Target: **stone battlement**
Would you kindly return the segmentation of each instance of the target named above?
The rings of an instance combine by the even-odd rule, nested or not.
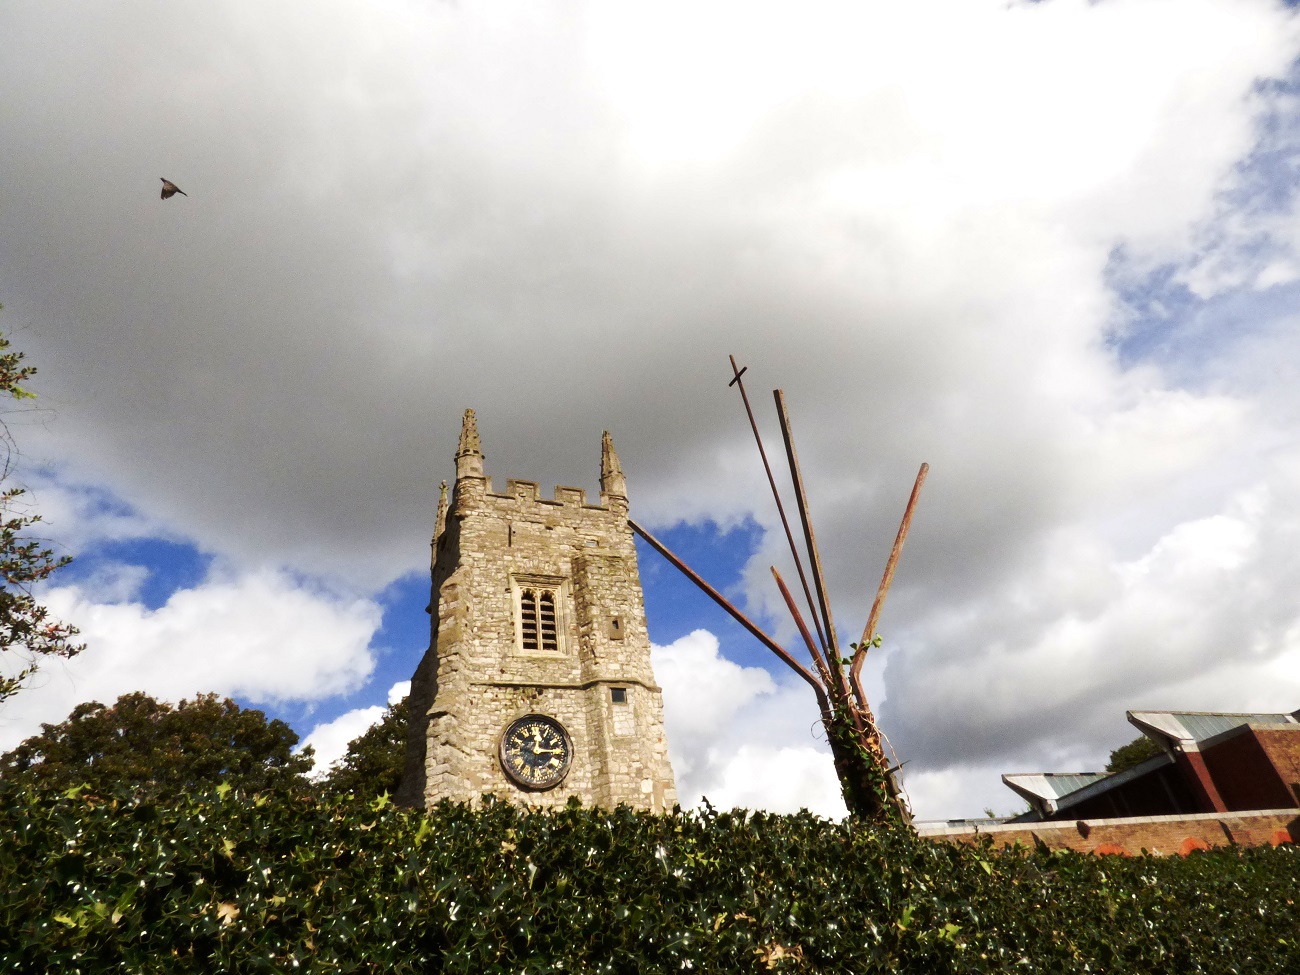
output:
[[[552,498],[541,498],[540,486],[538,482],[523,479],[507,478],[505,492],[494,492],[491,477],[484,476],[484,498],[508,500],[550,505],[608,510],[608,505],[587,503],[586,489],[560,485],[555,486]]]

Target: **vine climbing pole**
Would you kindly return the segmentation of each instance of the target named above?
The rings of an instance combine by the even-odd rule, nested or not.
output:
[[[847,808],[852,816],[865,821],[910,823],[910,814],[885,753],[884,744],[862,684],[861,673],[868,651],[881,643],[876,629],[929,467],[922,463],[859,643],[849,644],[850,653],[844,653],[837,635],[784,395],[780,389],[773,392],[791,477],[808,568],[807,572],[768,459],[742,379],[745,372],[731,356],[732,384],[739,390],[790,549],[813,627],[810,631],[798,602],[774,565],[770,570],[811,658],[812,670],[796,659],[648,532],[632,521],[631,527],[814,689]]]

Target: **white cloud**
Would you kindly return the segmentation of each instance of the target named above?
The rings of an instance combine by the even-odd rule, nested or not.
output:
[[[908,632],[909,646],[890,658],[886,673],[891,692],[884,718],[904,756],[918,760],[918,769],[958,774],[959,766],[996,759],[1008,771],[1099,770],[1108,751],[1137,735],[1124,721],[1125,710],[1147,708],[1292,711],[1300,700],[1300,643],[1300,612],[1291,596],[1300,584],[1300,568],[1294,556],[1300,536],[1300,507],[1296,504],[1298,457],[1274,468],[1265,482],[1230,499],[1219,513],[1173,523],[1146,550],[1127,560],[1077,534],[1060,536],[1041,550],[1038,573],[1026,571],[1000,590],[982,591],[978,602],[952,608],[946,617],[933,616]],[[974,814],[971,799],[950,806],[946,814]],[[932,774],[925,792],[939,794]]]
[[[124,692],[141,691],[168,702],[208,691],[263,704],[290,701],[313,701],[356,689],[375,667],[369,644],[380,622],[380,607],[368,600],[333,595],[305,585],[285,573],[263,570],[206,580],[201,586],[176,592],[156,611],[135,602],[107,603],[78,586],[51,588],[42,597],[54,617],[78,626],[88,649],[70,661],[42,661],[41,670],[23,690],[7,702],[0,718],[0,751],[39,731],[39,722],[59,723],[76,704],[94,699],[109,704]]]
[[[387,711],[387,707],[371,706],[349,711],[329,722],[318,724],[301,740],[298,751],[309,746],[314,749],[314,763],[313,778],[323,778],[328,772],[332,765],[346,754],[348,745],[381,720]],[[389,706],[396,704],[409,694],[410,684],[408,680],[395,683],[389,689],[387,696]]]
[[[40,513],[39,533],[52,539],[62,551],[80,552],[100,543],[149,538],[179,540],[176,532],[148,515],[134,510],[101,486],[80,482],[48,467],[21,471],[21,486],[28,491],[26,499],[32,513]]]
[[[657,680],[663,689],[666,731],[681,805],[688,808],[698,806],[705,797],[717,808],[742,807],[787,813],[804,807],[823,815],[843,817],[845,810],[811,690],[801,684],[774,679],[764,668],[743,667],[721,656],[717,637],[705,630],[697,630],[665,646],[652,647],[652,660]]]
[[[1296,631],[1291,531],[1295,478],[1285,473],[1300,407],[1294,313],[1262,302],[1287,297],[1299,256],[1295,174],[1300,16],[1273,0],[919,0],[906,4],[687,3],[638,10],[595,5],[326,4],[306,23],[294,7],[207,3],[180,22],[149,0],[123,0],[87,16],[77,5],[3,8],[0,123],[11,146],[0,196],[10,246],[0,251],[5,326],[42,369],[35,383],[51,422],[19,431],[26,454],[80,487],[37,498],[74,543],[149,533],[184,538],[238,566],[283,565],[368,593],[425,562],[438,480],[450,473],[460,410],[477,407],[491,476],[594,485],[600,429],[613,431],[642,520],[771,518],[746,426],[725,383],[727,353],[739,356],[773,447],[766,388],[786,388],[840,623],[856,638],[918,462],[933,466],[885,619],[884,724],[915,777],[1022,756],[1031,767],[1098,754],[1131,693],[1185,695],[1221,708],[1285,696]],[[802,690],[704,657],[700,665],[736,681],[722,692],[723,725],[683,715],[682,782],[740,797],[742,739],[710,753],[754,715],[785,722]],[[67,605],[124,647],[175,619],[175,644],[209,646],[187,626],[232,627],[219,617],[98,605],[132,593],[122,574]],[[296,657],[317,694],[347,683],[365,654],[341,650],[322,662]],[[782,547],[771,538],[746,577],[755,606],[771,598],[766,568]],[[297,588],[282,581],[258,605],[267,617],[291,617]],[[799,761],[807,739],[760,735],[764,756]],[[369,621],[337,599],[306,597],[314,611]],[[162,204],[155,187],[164,173],[191,194]],[[175,672],[208,674],[211,661],[162,657]],[[1147,294],[1157,323],[1145,332],[1134,309]],[[292,694],[278,664],[268,668],[277,695]]]
[[[22,38],[4,120],[21,152],[6,183],[12,234],[32,244],[5,257],[16,292],[6,318],[25,326],[56,421],[40,449],[211,551],[386,581],[419,564],[437,482],[452,455],[458,412],[473,399],[506,474],[567,483],[594,469],[591,444],[608,424],[631,461],[638,501],[659,516],[733,517],[747,510],[748,468],[726,462],[745,435],[712,392],[730,350],[790,389],[809,426],[830,427],[891,465],[923,448],[939,460],[943,429],[984,457],[999,435],[1032,450],[1067,438],[1078,413],[1106,413],[1121,390],[1097,340],[1111,309],[1101,270],[1117,242],[1157,258],[1184,250],[1194,224],[1213,215],[1219,185],[1251,146],[1255,79],[1284,72],[1297,51],[1296,19],[1263,0],[1026,4],[933,0],[904,5],[693,4],[646,12],[539,5],[522,18],[479,6],[333,5],[306,30],[290,7],[248,18],[237,5],[212,4],[180,33],[146,3],[124,4],[49,36],[44,19],[10,11],[6,34]],[[197,189],[179,208],[142,192],[161,145]],[[130,51],[120,86],[89,79],[90,50]],[[866,380],[876,409],[845,422],[845,395]],[[601,407],[586,441],[572,423]],[[844,473],[824,458],[819,479]]]
[[[315,766],[312,774],[313,778],[323,778],[328,772],[332,765],[346,754],[349,743],[362,735],[382,718],[387,709],[380,706],[372,706],[347,712],[330,722],[318,725],[300,742],[301,747],[313,747]]]
[[[398,703],[409,695],[411,684],[410,680],[395,682],[390,688],[387,695],[387,701],[390,706]]]
[[[1001,774],[1025,771],[1017,767],[1005,767],[998,765],[969,765],[961,767],[909,774],[904,769],[905,788],[919,822],[963,818],[981,818],[989,809],[997,816],[1014,816],[1026,811],[1027,803],[1002,783]]]
[[[760,809],[775,813],[791,813],[806,809],[826,817],[841,818],[847,813],[829,754],[810,747],[782,747],[773,745],[740,744],[735,754],[719,765],[714,785],[702,791],[705,797],[718,809],[736,808]]]

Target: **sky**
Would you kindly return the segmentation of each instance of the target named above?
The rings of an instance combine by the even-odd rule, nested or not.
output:
[[[518,0],[72,4],[15,0],[1,5],[0,328],[37,368],[35,399],[3,414],[19,450],[13,471],[52,546],[76,557],[40,594],[53,613],[81,627],[86,652],[45,669],[0,711],[0,749],[8,749],[81,703],[140,689],[170,701],[212,690],[287,721],[327,762],[399,696],[428,643],[428,549],[441,479],[451,479],[462,410],[476,409],[488,474],[597,489],[601,430],[610,430],[627,474],[633,514],[787,645],[798,647],[767,567],[794,573],[726,357],[739,360],[770,452],[780,453],[770,390],[785,390],[842,640],[858,639],[919,464],[931,467],[866,674],[869,694],[920,819],[1015,812],[1022,803],[998,778],[1003,772],[1096,770],[1134,735],[1126,709],[1294,711],[1300,698],[1300,16],[1277,0],[953,0],[617,4]],[[639,550],[654,660],[682,803],[843,814],[823,736],[807,689],[649,549]],[[158,199],[163,176],[188,195]]]

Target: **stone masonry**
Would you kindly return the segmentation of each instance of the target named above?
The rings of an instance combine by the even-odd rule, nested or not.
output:
[[[536,482],[511,479],[499,494],[485,473],[474,411],[466,410],[456,460],[456,481],[449,501],[444,481],[433,541],[430,647],[413,676],[405,775],[398,799],[409,806],[431,806],[440,800],[475,801],[486,795],[533,806],[562,807],[574,796],[587,805],[669,812],[678,801],[663,728],[662,697],[651,670],[650,647],[623,472],[607,432],[602,444],[600,505],[588,504],[583,489],[557,486],[553,499],[540,498]],[[540,714],[560,722],[572,742],[572,762],[563,780],[547,789],[522,788],[503,772],[499,748],[504,730],[518,717]]]

